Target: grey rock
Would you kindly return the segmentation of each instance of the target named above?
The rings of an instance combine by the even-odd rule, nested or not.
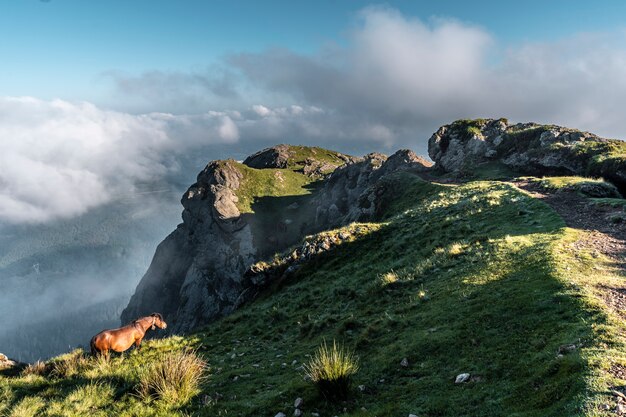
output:
[[[276,417],[286,417],[286,414],[282,412],[278,412],[275,416]]]
[[[5,355],[1,353],[0,354],[0,370],[16,367],[16,366],[20,365],[19,363],[13,360],[12,360]]]
[[[278,145],[273,147],[262,150],[246,158],[243,163],[250,167],[259,169],[268,168],[285,168],[288,166],[289,152],[289,145]]]
[[[293,415],[296,417],[298,417],[302,416],[303,413],[302,412],[299,408],[296,408],[294,411]]]
[[[403,367],[407,367],[409,366],[409,362],[407,358],[403,358],[400,363],[401,366]]]
[[[304,402],[302,398],[300,397],[298,397],[294,402],[294,408],[301,408]]]
[[[574,352],[577,348],[578,347],[574,344],[565,344],[567,345],[563,345],[559,346],[558,353],[559,354],[566,354]]]
[[[468,373],[462,373],[458,375],[457,376],[455,380],[455,384],[459,384],[463,383],[468,382],[470,378],[470,374]]]

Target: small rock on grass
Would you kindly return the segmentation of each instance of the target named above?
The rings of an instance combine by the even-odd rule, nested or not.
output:
[[[303,413],[302,412],[299,408],[296,408],[293,413],[294,417],[301,417]]]
[[[408,367],[409,365],[408,359],[406,357],[401,360],[400,365],[403,367]]]
[[[303,399],[300,397],[298,397],[294,402],[294,408],[301,408],[301,407],[303,404]]]
[[[278,412],[275,416],[276,417],[286,417],[286,414],[282,412]]]
[[[457,376],[455,380],[455,384],[459,384],[467,382],[470,378],[470,374],[468,373],[462,373],[458,375]]]
[[[408,417],[419,417],[417,415],[413,414],[409,414]]]

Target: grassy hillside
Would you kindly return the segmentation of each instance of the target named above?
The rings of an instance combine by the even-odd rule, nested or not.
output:
[[[196,334],[146,342],[145,349],[106,361],[82,358],[80,350],[59,358],[38,371],[0,378],[0,415],[15,416],[166,416],[173,415],[216,416],[275,416],[279,411],[292,416],[296,397],[303,398],[303,416],[405,416],[410,413],[422,416],[591,416],[611,415],[614,404],[609,388],[626,384],[609,373],[611,366],[626,365],[625,325],[605,307],[596,291],[600,284],[613,285],[621,279],[603,259],[572,247],[581,232],[566,228],[561,218],[546,205],[507,183],[480,181],[459,185],[430,184],[406,172],[387,178],[386,192],[395,195],[385,217],[363,228],[365,234],[309,261],[289,278],[276,282],[259,299]],[[189,401],[144,398],[138,388],[147,368],[184,349],[192,349],[209,364],[200,392]],[[340,342],[358,355],[361,368],[354,378],[352,395],[346,403],[325,402],[311,382],[305,380],[302,367],[324,340]],[[456,375],[469,372],[470,382],[454,384]]]

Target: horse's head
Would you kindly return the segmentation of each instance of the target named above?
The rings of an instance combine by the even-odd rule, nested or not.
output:
[[[154,318],[152,328],[154,331],[155,326],[161,328],[159,329],[163,329],[167,328],[167,324],[163,319],[162,315],[159,313],[154,313],[149,316]]]

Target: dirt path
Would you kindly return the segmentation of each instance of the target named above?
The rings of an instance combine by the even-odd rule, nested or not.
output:
[[[625,277],[624,284],[617,286],[599,286],[600,293],[608,307],[626,320],[626,222],[614,223],[610,221],[611,216],[622,212],[623,208],[618,208],[593,204],[587,199],[574,192],[550,192],[528,181],[516,181],[514,185],[530,193],[533,197],[541,199],[553,208],[563,219],[568,227],[586,231],[585,236],[574,244],[574,249],[581,249],[590,250],[592,254],[601,254],[607,257],[611,262],[611,267],[615,269],[616,273]],[[613,364],[609,371],[613,376],[626,381],[626,366],[619,364]],[[617,407],[614,412],[618,415],[626,415],[626,395],[622,396],[617,395]],[[624,387],[614,387],[614,392],[626,394],[626,386]]]
[[[609,259],[616,273],[626,276],[626,223],[613,223],[610,219],[612,215],[623,213],[623,208],[593,204],[586,198],[579,195],[575,192],[558,191],[550,192],[529,181],[518,181],[513,184],[530,193],[533,197],[541,199],[553,208],[564,220],[567,226],[588,232],[582,239],[575,243],[574,248],[590,250],[592,254],[602,254]],[[623,288],[604,288],[612,294],[608,303],[626,318],[626,279]]]

